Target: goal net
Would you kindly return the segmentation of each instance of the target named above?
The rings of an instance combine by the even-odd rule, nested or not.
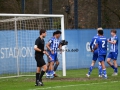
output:
[[[39,30],[42,29],[46,29],[47,31],[47,35],[45,39],[46,44],[48,41],[52,36],[54,31],[57,30],[61,30],[62,34],[60,38],[64,40],[64,16],[62,15],[52,15],[34,14],[0,14],[0,42],[1,40],[0,47],[0,78],[8,77],[25,76],[30,76],[35,75],[36,69],[36,62],[34,58],[34,49],[33,49],[36,38],[39,37]],[[60,64],[58,68],[58,73],[61,75],[66,76],[65,56],[65,52],[63,52],[61,56],[59,53],[58,57]],[[47,57],[44,55],[46,62],[47,64]],[[66,47],[62,47],[63,49]]]

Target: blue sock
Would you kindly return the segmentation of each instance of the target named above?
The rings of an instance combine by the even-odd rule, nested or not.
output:
[[[92,71],[93,67],[94,66],[90,66],[88,74],[90,75]]]
[[[51,74],[52,74],[51,70],[50,73]]]
[[[50,71],[50,74],[53,74],[53,71]]]
[[[114,65],[111,65],[112,68],[115,69]]]
[[[106,69],[103,69],[103,72],[104,76],[107,74]]]
[[[114,72],[117,73],[118,71],[118,70],[115,66]]]
[[[99,71],[99,75],[102,75],[102,66],[100,64],[98,67]]]
[[[50,71],[48,70],[47,74],[48,72],[48,75],[50,75]]]

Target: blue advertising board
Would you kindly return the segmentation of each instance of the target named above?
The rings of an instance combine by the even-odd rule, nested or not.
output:
[[[3,30],[5,31],[0,31],[0,42],[1,40],[0,47],[0,74],[3,73],[17,73],[17,67],[18,67],[17,63],[17,59],[16,56],[18,51],[18,58],[19,68],[20,72],[24,73],[25,72],[30,72],[35,71],[36,67],[36,62],[34,58],[34,51],[33,47],[34,47],[35,40],[39,35],[39,31],[37,30],[21,30],[17,31],[17,40],[16,37],[16,32],[11,30],[6,30],[8,31]],[[80,29],[75,30],[73,29],[71,30],[65,30],[65,38],[68,42],[68,44],[66,48],[67,49],[66,54],[66,68],[69,69],[74,69],[87,68],[90,66],[92,59],[92,54],[89,47],[92,37],[96,35],[97,34],[97,30],[93,29]],[[105,29],[104,32],[104,36],[108,37],[107,38],[111,37],[110,33],[110,29]],[[48,37],[46,37],[45,41],[47,42],[49,37],[52,37],[52,33],[49,33],[54,31],[49,30],[51,31],[47,30]],[[117,35],[119,39],[120,37],[120,31],[118,28],[117,30]],[[120,65],[120,55],[118,55],[118,65]],[[108,52],[109,54],[110,45],[109,43],[108,46]],[[62,69],[62,65],[61,66],[60,64],[59,69]],[[60,60],[60,63],[62,63],[62,60]],[[17,48],[16,46],[18,46],[18,50]],[[98,64],[95,65],[95,66],[96,67]],[[120,51],[120,46],[119,48]],[[46,61],[46,56],[45,59]],[[108,67],[107,63],[106,64]],[[119,44],[120,45],[120,41]]]

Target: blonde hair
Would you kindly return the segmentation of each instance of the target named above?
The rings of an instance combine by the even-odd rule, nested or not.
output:
[[[98,30],[103,30],[103,28],[101,27],[99,28],[96,29]]]

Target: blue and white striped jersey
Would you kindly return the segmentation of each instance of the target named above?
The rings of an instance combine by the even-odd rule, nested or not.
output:
[[[60,40],[54,37],[53,37],[48,41],[50,44],[50,48],[55,52],[53,53],[57,53],[57,50],[59,46],[60,42]]]
[[[116,36],[113,37],[112,36],[109,40],[113,42],[116,41],[116,44],[111,44],[111,47],[110,52],[118,52],[118,37]]]

